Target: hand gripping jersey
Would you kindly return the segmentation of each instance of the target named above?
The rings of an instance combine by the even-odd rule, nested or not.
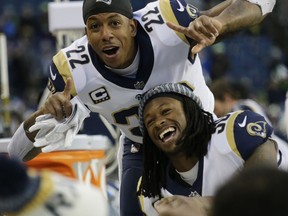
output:
[[[207,154],[198,162],[198,170],[196,179],[192,185],[186,183],[176,171],[170,165],[167,167],[166,188],[162,188],[161,192],[163,197],[174,195],[195,196],[213,196],[219,186],[226,182],[230,177],[241,169],[245,162],[258,146],[264,143],[269,137],[270,139],[273,130],[263,117],[251,111],[236,111],[238,112],[233,112],[217,120],[216,129],[215,133],[212,135]],[[143,210],[148,216],[158,215],[152,205],[159,197],[151,198],[140,196],[139,199]],[[280,168],[282,158],[281,153],[279,153],[280,157],[278,159]]]
[[[135,78],[131,78],[120,76],[107,69],[96,55],[88,43],[86,36],[77,40],[68,47],[63,49],[53,57],[53,62],[50,68],[50,81],[49,88],[52,92],[59,91],[63,91],[67,77],[72,77],[74,84],[74,89],[73,96],[78,95],[84,104],[93,112],[97,112],[103,116],[111,123],[119,127],[126,137],[135,142],[142,143],[142,137],[138,125],[138,118],[137,113],[139,96],[151,88],[162,83],[173,82],[184,82],[193,89],[195,94],[201,98],[205,110],[213,112],[214,106],[214,97],[206,85],[202,71],[201,64],[198,56],[192,61],[190,57],[190,46],[188,40],[185,36],[170,29],[164,22],[170,21],[187,27],[199,14],[197,9],[183,0],[160,0],[149,4],[144,8],[134,13],[134,17],[138,22],[137,40],[139,45],[140,59],[139,67]]]

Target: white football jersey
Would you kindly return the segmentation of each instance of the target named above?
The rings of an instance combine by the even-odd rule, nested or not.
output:
[[[251,111],[236,111],[216,120],[216,132],[212,135],[207,154],[203,158],[199,160],[198,164],[197,177],[192,185],[184,181],[171,165],[166,169],[170,171],[166,173],[166,187],[161,189],[162,197],[168,197],[173,195],[194,196],[213,196],[219,186],[223,184],[233,175],[243,168],[245,162],[257,147],[266,141],[271,136],[273,129],[267,122],[265,118]],[[153,207],[153,203],[159,199],[158,197],[150,198],[139,195],[139,199],[143,212],[150,216],[158,215]],[[278,167],[287,170],[287,151],[281,147],[279,147],[278,154]]]
[[[31,200],[27,201],[24,207],[16,213],[10,215],[25,216],[49,216],[53,215],[66,216],[96,216],[105,216],[109,215],[109,209],[108,202],[106,196],[101,189],[62,175],[58,173],[44,171],[41,175],[41,179],[38,191]]]
[[[188,40],[185,36],[170,29],[164,22],[169,21],[185,26],[188,26],[190,22],[198,16],[198,10],[183,0],[160,0],[149,4],[144,8],[134,13],[134,17],[138,22],[137,40],[139,43],[140,61],[136,77],[130,78],[118,75],[114,73],[105,66],[96,55],[88,43],[86,35],[77,40],[68,47],[63,49],[53,57],[53,62],[50,67],[50,82],[48,86],[52,92],[59,91],[63,91],[67,77],[72,77],[74,84],[74,89],[73,96],[78,95],[85,105],[93,112],[97,112],[106,118],[110,123],[119,127],[126,137],[141,144],[142,138],[138,125],[138,100],[139,96],[151,88],[162,83],[175,82],[181,82],[185,83],[193,89],[195,94],[201,98],[205,110],[213,113],[214,105],[214,98],[210,90],[206,85],[202,71],[201,64],[197,55],[194,61],[190,57],[190,46]]]

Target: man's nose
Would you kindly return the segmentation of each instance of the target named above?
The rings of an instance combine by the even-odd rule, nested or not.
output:
[[[166,121],[165,118],[158,118],[156,121],[156,126],[158,127],[162,127]]]
[[[102,30],[102,37],[104,41],[106,41],[110,40],[113,36],[112,31],[107,27],[103,27]]]

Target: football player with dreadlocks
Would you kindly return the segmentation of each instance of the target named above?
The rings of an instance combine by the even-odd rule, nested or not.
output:
[[[247,165],[254,166],[258,164],[265,164],[276,167],[287,167],[287,160],[281,157],[281,153],[275,141],[271,139],[272,128],[267,122],[264,117],[251,111],[239,111],[231,113],[214,121],[211,113],[204,111],[200,100],[187,85],[170,83],[157,86],[150,90],[142,97],[139,107],[139,113],[140,127],[143,134],[143,143],[144,165],[143,174],[139,184],[139,188],[138,193],[143,212],[150,216],[158,214],[153,207],[154,202],[162,198],[174,195],[179,195],[192,197],[203,196],[213,196],[216,189],[238,171]]]
[[[151,88],[162,83],[187,81],[193,87],[194,93],[202,99],[203,109],[213,112],[214,106],[214,98],[205,81],[198,52],[207,46],[212,45],[228,34],[258,24],[272,11],[275,0],[226,0],[205,11],[200,11],[194,6],[184,0],[160,0],[152,2],[142,9],[133,12],[130,0],[84,0],[82,7],[83,22],[85,23],[85,35],[59,51],[53,58],[49,70],[49,89],[52,94],[48,97],[43,106],[23,122],[13,136],[8,147],[9,155],[22,160],[30,160],[43,152],[47,152],[70,145],[74,137],[80,129],[84,119],[90,117],[90,112],[99,114],[121,130],[118,155],[119,165],[120,195],[120,214],[124,216],[131,215],[142,215],[135,192],[138,180],[142,172],[142,135],[139,129],[137,114],[138,110],[138,95],[142,94]]]

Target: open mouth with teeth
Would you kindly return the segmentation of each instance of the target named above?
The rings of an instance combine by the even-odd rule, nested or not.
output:
[[[105,49],[103,51],[105,54],[111,56],[109,55],[113,55],[116,54],[119,49],[118,47],[113,47]]]
[[[171,140],[174,136],[176,132],[176,128],[174,127],[168,127],[170,128],[166,128],[163,132],[162,131],[159,135],[160,140],[163,142],[167,142]]]

